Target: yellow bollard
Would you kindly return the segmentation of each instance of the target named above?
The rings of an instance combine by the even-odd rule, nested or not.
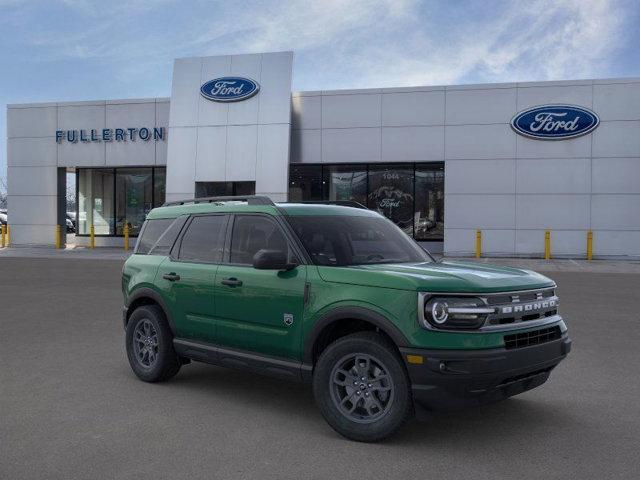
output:
[[[593,256],[593,233],[590,229],[587,233],[587,260],[592,260]]]
[[[476,232],[476,237],[475,256],[476,258],[480,258],[481,254],[481,250],[482,238],[481,230],[478,229]]]
[[[60,250],[62,242],[61,233],[61,227],[60,225],[56,225],[55,240],[55,248]]]
[[[127,251],[129,250],[129,227],[128,223],[125,222],[124,231],[124,250]]]
[[[551,257],[550,236],[550,230],[546,230],[545,233],[545,246],[544,259],[548,261]]]
[[[10,226],[8,223],[6,226],[7,236],[6,241],[6,245],[7,247],[10,246],[11,240],[11,231]]]
[[[4,248],[6,245],[6,225],[3,224],[0,228],[1,228],[1,246]]]
[[[90,227],[90,248],[93,249],[95,248],[95,231],[93,223]]]

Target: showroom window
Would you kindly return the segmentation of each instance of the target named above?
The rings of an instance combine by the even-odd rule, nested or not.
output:
[[[236,181],[234,182],[196,182],[196,198],[226,196],[240,196],[255,195],[255,181]]]
[[[148,213],[152,208],[163,204],[165,200],[165,168],[145,167],[147,168],[113,168],[109,169],[101,168],[77,168],[77,201],[78,235],[89,235],[92,224],[96,235],[105,236],[123,236],[125,223],[129,225],[129,232],[131,236],[137,236]]]
[[[289,201],[332,201],[353,200],[381,213],[396,223],[403,231],[420,241],[442,241],[444,234],[444,163],[433,163],[352,164],[325,165],[311,164],[294,164],[290,166],[289,189]]]

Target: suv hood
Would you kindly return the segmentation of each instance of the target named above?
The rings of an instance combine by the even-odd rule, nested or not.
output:
[[[319,273],[323,280],[330,282],[407,290],[455,293],[487,293],[533,289],[554,286],[554,281],[533,271],[493,265],[468,262],[445,261],[436,263],[375,264],[345,267],[318,267]]]

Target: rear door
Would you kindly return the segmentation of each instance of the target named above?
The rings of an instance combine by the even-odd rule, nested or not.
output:
[[[284,250],[289,256],[289,260],[300,263],[294,247],[280,224],[272,216],[253,214],[235,214],[228,249],[225,259],[218,269],[215,283],[217,332],[218,344],[262,354],[299,360],[300,340],[303,316],[306,275],[306,265],[299,265],[290,271],[258,270],[252,267],[252,258],[259,249]]]
[[[222,257],[229,216],[222,214],[195,215],[189,219],[182,235],[173,247],[170,256],[165,259],[158,269],[156,284],[162,289],[164,298],[171,312],[178,337],[210,342],[215,341],[216,335],[214,317],[215,306],[214,299],[214,283],[217,269]]]

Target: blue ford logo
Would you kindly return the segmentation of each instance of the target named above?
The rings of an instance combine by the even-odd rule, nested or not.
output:
[[[599,125],[599,118],[594,112],[582,107],[567,105],[545,105],[532,108],[519,113],[511,120],[511,126],[517,133],[530,138],[548,140],[560,140],[584,135],[594,130]]]
[[[221,77],[209,81],[203,84],[200,89],[202,96],[212,101],[225,102],[230,102],[244,100],[253,96],[259,91],[259,84],[253,80],[247,78],[237,77]]]

